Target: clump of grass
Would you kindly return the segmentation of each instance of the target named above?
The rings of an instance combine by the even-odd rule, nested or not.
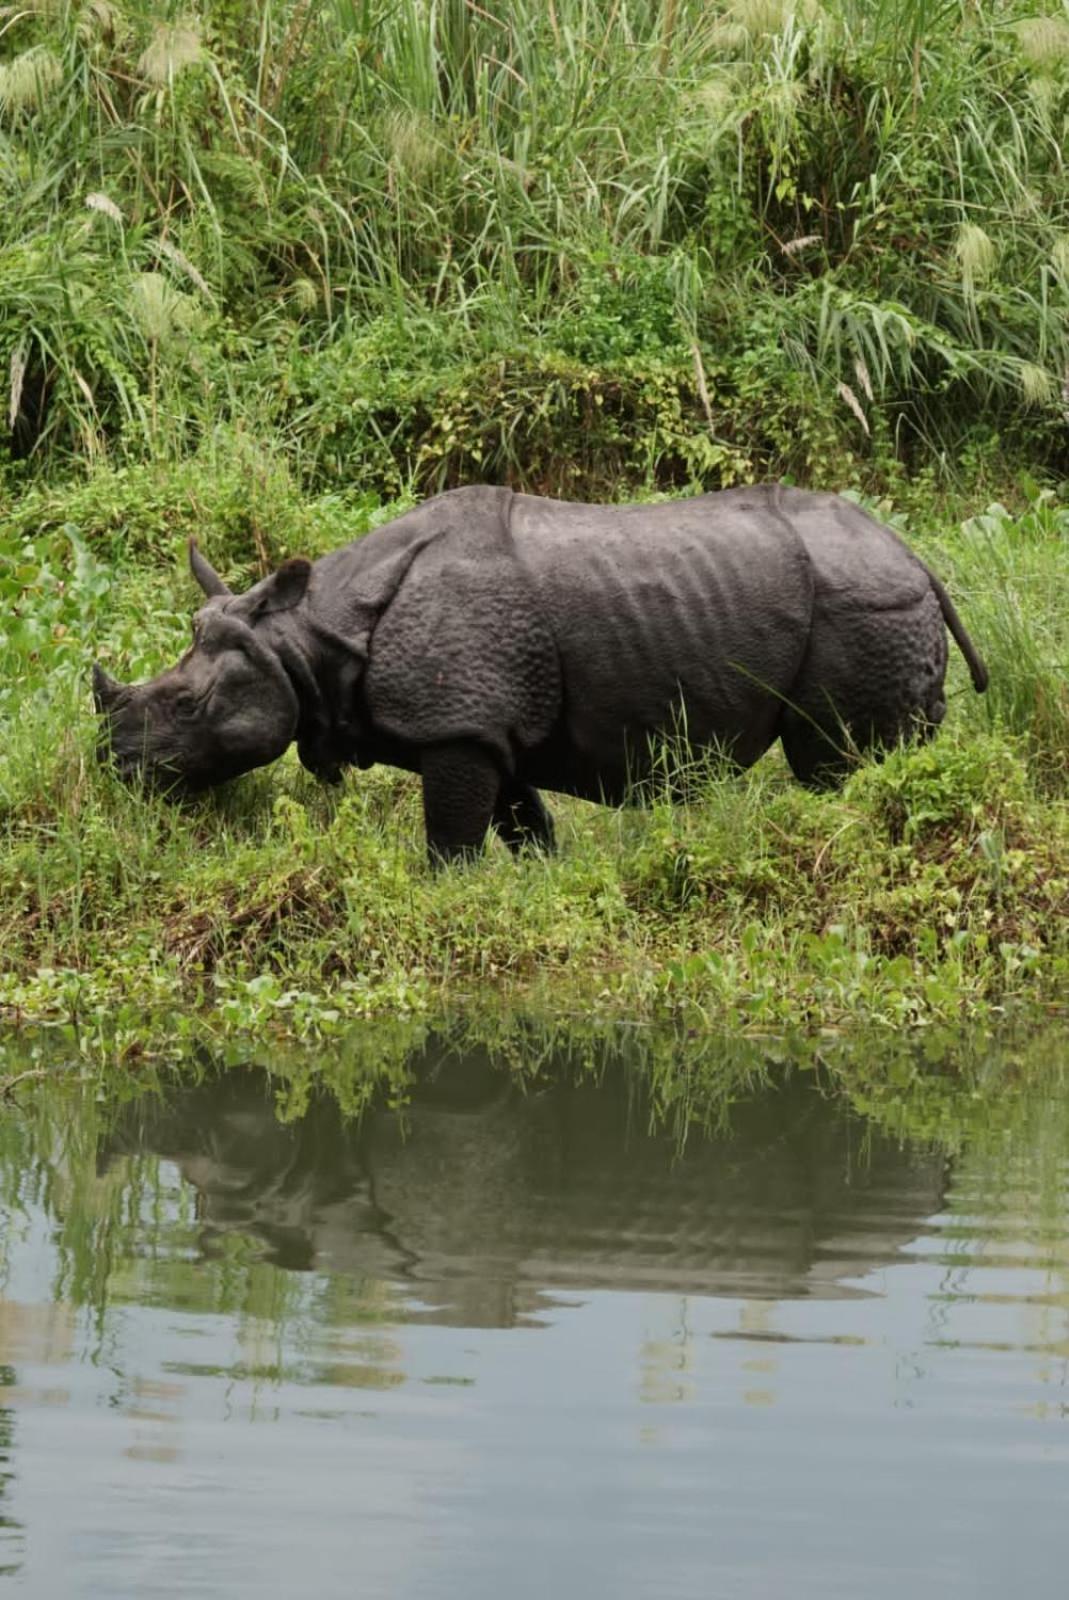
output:
[[[1069,555],[1069,516],[1049,491],[1033,491],[1029,510],[1015,518],[998,504],[966,524],[964,544],[955,561],[969,592],[970,615],[988,662],[992,682],[981,708],[989,726],[1008,730],[1020,738],[1038,781],[1054,792],[1065,793],[1069,783],[1069,614],[1050,592]]]

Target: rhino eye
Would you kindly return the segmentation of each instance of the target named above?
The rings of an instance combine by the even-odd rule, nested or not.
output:
[[[194,712],[196,703],[194,696],[186,691],[180,691],[175,697],[175,708],[180,716],[190,716]]]

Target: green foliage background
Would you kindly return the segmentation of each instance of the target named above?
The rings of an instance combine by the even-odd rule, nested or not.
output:
[[[1069,105],[1069,15],[1014,0],[733,0],[513,0],[506,6],[451,0],[213,0],[197,5],[30,0],[0,18],[0,355],[12,417],[31,421],[37,386],[49,389],[38,466],[183,456],[235,421],[284,451],[305,488],[355,485],[389,495],[482,477],[566,492],[611,492],[640,481],[680,487],[790,472],[830,480],[1002,447],[1053,463],[1064,455],[1069,215],[1063,156]]]

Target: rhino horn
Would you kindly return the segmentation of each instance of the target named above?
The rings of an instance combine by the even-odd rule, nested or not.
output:
[[[114,707],[125,697],[126,691],[125,687],[112,678],[98,665],[94,663],[92,677],[94,699],[97,712],[102,713]]]
[[[209,597],[232,594],[231,590],[215,571],[208,561],[200,552],[195,540],[191,537],[189,541],[189,564],[193,576],[205,594]]]

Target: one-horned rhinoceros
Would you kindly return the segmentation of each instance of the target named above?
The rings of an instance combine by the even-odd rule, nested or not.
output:
[[[428,849],[438,859],[471,853],[493,826],[511,848],[552,842],[552,823],[537,788],[614,803],[643,788],[657,771],[659,736],[684,736],[691,751],[714,746],[746,768],[779,737],[796,777],[814,786],[841,780],[858,753],[931,733],[945,715],[946,627],[962,650],[978,692],[987,674],[941,583],[895,534],[842,497],[764,485],[653,505],[599,506],[555,502],[489,486],[446,492],[315,563],[295,558],[242,595],[233,595],[192,544],[191,569],[209,599],[193,620],[193,644],[176,666],[145,684],[123,687],[95,669],[96,701],[106,720],[102,747],[126,777],[139,773],[179,791],[199,791],[276,759],[294,739],[303,765],[324,779],[336,781],[343,766],[385,762],[421,774]]]

